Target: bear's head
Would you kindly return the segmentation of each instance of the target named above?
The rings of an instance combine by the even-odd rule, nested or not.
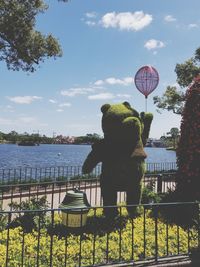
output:
[[[131,140],[133,140],[133,135],[135,132],[133,131],[134,125],[135,123],[137,128],[138,126],[140,133],[139,133],[141,136],[142,126],[138,112],[132,108],[128,102],[123,102],[125,103],[109,105],[111,104],[104,104],[101,108],[102,114],[103,112],[102,123],[102,129],[104,133],[104,137],[107,139],[114,140],[118,141],[127,139],[127,138],[131,137]],[[132,133],[129,132],[131,131]]]
[[[132,146],[139,144],[141,146],[145,145],[148,138],[150,127],[153,117],[152,113],[145,113],[143,112],[140,114],[133,108],[131,106],[128,102],[122,102],[124,103],[109,105],[111,104],[105,104],[100,108],[103,114],[102,121],[102,129],[104,133],[104,137],[106,141],[117,143],[124,143],[128,144],[128,143]]]

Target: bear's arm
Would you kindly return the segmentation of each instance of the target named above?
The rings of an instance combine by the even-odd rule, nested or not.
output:
[[[104,148],[103,140],[101,140],[92,145],[92,150],[88,155],[83,165],[82,170],[83,174],[87,174],[91,172],[98,163],[102,161],[102,156],[103,146]]]
[[[135,117],[128,117],[123,121],[124,133],[125,138],[126,136],[126,141],[130,140],[129,141],[130,147],[132,147],[131,156],[131,158],[138,159],[145,159],[147,156],[143,148],[142,138],[141,137],[141,133],[142,129],[141,128],[141,124],[139,119]]]
[[[144,127],[142,135],[142,141],[144,146],[145,146],[149,137],[149,134],[151,125],[153,118],[153,114],[151,113],[147,113],[143,112],[140,114],[142,122],[144,125]]]

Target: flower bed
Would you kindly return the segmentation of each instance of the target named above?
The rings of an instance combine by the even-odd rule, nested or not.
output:
[[[42,224],[36,219],[36,223],[37,227],[27,234],[20,226],[13,229],[3,229],[0,233],[0,267],[8,266],[12,267],[25,266],[33,266],[48,267],[46,266],[61,267],[90,266],[94,264],[105,264],[111,262],[117,262],[137,260],[174,255],[187,254],[190,247],[197,247],[197,238],[190,238],[196,236],[196,232],[193,228],[189,232],[176,225],[167,225],[159,219],[152,218],[149,210],[134,219],[127,218],[126,208],[121,208],[121,216],[114,222],[108,223],[102,215],[102,208],[91,209],[89,213],[87,227],[81,231],[69,230],[61,224],[61,215],[56,211],[53,212],[53,217],[50,215],[46,215],[46,221]]]

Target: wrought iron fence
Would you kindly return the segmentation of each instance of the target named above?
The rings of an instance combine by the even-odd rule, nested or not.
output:
[[[33,182],[69,180],[78,178],[82,177],[82,166],[54,166],[52,167],[28,167],[9,169],[0,169],[0,184],[26,183]],[[146,163],[146,172],[149,173],[171,172],[177,170],[176,162],[164,162],[162,163]],[[99,164],[88,177],[98,177],[101,172],[101,165]]]
[[[200,243],[199,221],[195,224],[188,223],[183,226],[176,224],[172,224],[162,219],[159,212],[164,208],[179,208],[194,210],[198,212],[197,203],[174,203],[172,204],[156,204],[139,206],[139,212],[137,217],[133,218],[129,217],[126,210],[126,206],[118,206],[119,216],[114,219],[105,218],[102,214],[102,207],[98,207],[90,208],[86,225],[80,228],[73,228],[67,227],[63,223],[67,224],[68,220],[71,215],[71,210],[50,209],[42,210],[27,210],[0,212],[0,266],[10,267],[21,266],[26,267],[33,266],[37,267],[42,266],[58,267],[93,266],[107,265],[128,262],[134,264],[142,261],[149,262],[158,262],[164,259],[174,258],[176,256],[182,256],[184,260],[188,260],[187,256],[192,247],[198,247]],[[83,209],[78,209],[79,219],[83,223]],[[67,213],[67,218],[62,216],[62,212]],[[114,207],[106,207],[111,209]]]
[[[95,178],[85,179],[80,179],[57,181],[46,181],[34,183],[28,183],[0,185],[0,202],[3,209],[8,210],[12,208],[12,204],[15,202],[19,204],[23,201],[29,200],[33,197],[37,199],[41,197],[45,196],[51,208],[57,208],[62,201],[67,191],[77,188],[82,191],[86,193],[89,203],[93,206],[102,206],[102,202],[99,177]],[[175,173],[164,173],[160,174],[146,174],[142,181],[144,186],[148,187],[148,188],[155,193],[165,193],[169,190],[174,190],[175,186]],[[126,196],[125,192],[118,192],[118,203],[125,202],[126,200]]]

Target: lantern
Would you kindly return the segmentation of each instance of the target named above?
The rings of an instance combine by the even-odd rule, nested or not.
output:
[[[89,209],[90,206],[87,199],[86,193],[78,190],[79,189],[75,189],[67,192],[63,201],[58,208],[62,209],[62,223],[68,227],[84,227],[87,221],[87,216]]]

